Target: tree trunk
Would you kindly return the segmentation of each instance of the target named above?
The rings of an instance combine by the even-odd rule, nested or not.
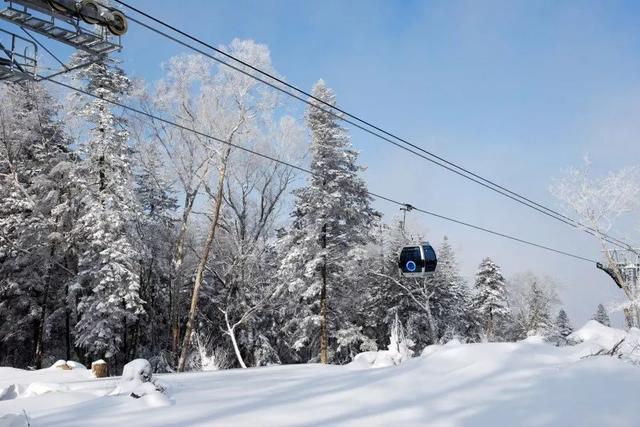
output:
[[[426,296],[425,301],[423,306],[427,316],[427,320],[429,324],[429,328],[431,336],[432,343],[437,345],[437,333],[434,316],[433,317],[430,305],[431,297],[433,296],[433,292],[427,294],[425,291],[424,294]],[[423,290],[426,286],[427,278],[423,279]]]
[[[42,369],[43,351],[43,344],[45,328],[46,316],[46,305],[48,301],[49,280],[48,278],[45,286],[42,305],[41,308],[41,313],[39,321],[37,337],[35,352],[35,363],[36,369]]]
[[[326,364],[328,363],[328,336],[327,313],[327,263],[326,252],[323,256],[323,262],[321,271],[322,284],[320,298],[320,357],[321,363]],[[324,223],[322,230],[322,246],[323,250],[326,250],[327,239],[326,236],[327,227]]]
[[[240,350],[236,340],[234,329],[229,329],[229,334],[231,338],[235,354],[241,366],[241,367],[246,369],[247,367],[244,361],[240,352]]]
[[[136,358],[137,354],[139,339],[140,321],[139,317],[136,321],[134,328],[132,339],[132,343],[130,347],[130,349],[129,360],[133,360]]]
[[[71,360],[71,341],[70,320],[70,310],[68,304],[68,296],[69,288],[68,283],[65,287],[65,340],[66,360]]]
[[[50,248],[49,257],[49,264],[47,268],[47,272],[41,307],[41,313],[39,322],[35,354],[35,361],[36,369],[42,369],[43,349],[43,344],[45,331],[46,315],[46,310],[52,277],[53,263],[52,261],[55,254],[55,246],[53,243]]]
[[[247,367],[242,357],[235,335],[235,328],[237,325],[237,323],[233,326],[230,324],[227,312],[224,312],[224,315],[227,328],[227,334],[230,336],[236,357],[241,367],[246,369]]]
[[[493,313],[490,309],[489,315],[489,319],[487,325],[487,332],[486,330],[487,336],[487,340],[492,343],[494,336],[493,338],[494,330]]]
[[[185,206],[183,212],[179,233],[177,237],[176,245],[171,264],[172,265],[170,289],[172,297],[171,304],[171,330],[172,350],[173,354],[177,355],[179,347],[180,335],[180,281],[179,272],[184,259],[184,241],[187,229],[188,222],[197,194],[197,189],[188,193],[185,196]]]
[[[231,146],[227,146],[222,159],[222,163],[219,174],[214,211],[214,216],[210,226],[203,250],[203,254],[197,267],[190,308],[180,357],[177,370],[180,372],[184,371],[186,361],[189,351],[191,336],[193,332],[196,317],[200,291],[204,277],[204,272],[214,240],[217,227],[219,222],[221,207],[223,199],[224,180],[226,176],[226,171],[231,150]]]
[[[123,318],[123,351],[121,352],[122,356],[122,366],[123,366],[128,362],[127,360],[129,353],[128,327],[126,316],[126,315]]]

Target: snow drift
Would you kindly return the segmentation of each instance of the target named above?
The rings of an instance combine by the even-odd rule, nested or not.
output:
[[[15,413],[17,417],[25,408],[33,427],[137,425],[142,426],[169,426],[340,425],[387,425],[471,427],[498,426],[639,426],[640,420],[636,397],[640,376],[640,369],[627,361],[608,356],[589,356],[618,339],[636,337],[637,331],[624,332],[590,323],[574,334],[575,346],[555,347],[534,337],[518,343],[456,344],[427,347],[421,355],[396,366],[378,369],[354,369],[338,366],[300,365],[198,373],[170,374],[157,376],[170,386],[174,406],[156,406],[125,395],[107,396],[121,378],[78,380],[78,372],[59,370],[30,372],[0,368],[0,389],[9,384],[25,384],[38,381],[65,384],[69,392],[58,391],[25,398],[0,401],[0,414]]]

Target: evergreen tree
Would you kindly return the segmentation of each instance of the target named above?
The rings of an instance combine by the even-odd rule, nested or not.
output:
[[[409,280],[398,277],[398,255],[402,247],[410,243],[411,239],[404,232],[402,221],[395,219],[391,225],[381,224],[380,229],[377,233],[377,251],[372,254],[370,264],[375,272],[385,276],[379,276],[375,275],[368,280],[368,298],[365,309],[367,316],[366,324],[370,329],[369,336],[375,340],[378,348],[383,348],[387,345],[388,337],[388,331],[392,328],[396,315],[407,320],[407,325],[414,325],[420,322],[420,310],[406,294],[403,289],[385,277],[398,278],[401,282],[406,284]],[[411,335],[411,339],[420,345],[429,340],[429,337],[424,337],[428,327],[424,325],[416,327],[407,328],[407,334]]]
[[[606,310],[602,304],[598,304],[597,310],[592,319],[597,321],[603,325],[609,327],[611,326],[610,319]]]
[[[144,317],[139,317],[135,324],[129,355],[124,355],[125,359],[132,359],[135,355],[135,350],[138,344],[145,349],[140,356],[148,358],[156,368],[162,361],[162,351],[170,348],[170,289],[166,284],[170,281],[170,277],[173,243],[176,239],[174,224],[174,216],[177,206],[172,184],[163,171],[163,167],[156,149],[156,145],[140,142],[136,145],[135,180],[135,193],[142,212],[136,219],[135,226],[136,231],[135,248],[140,255],[139,270],[140,295],[144,302]]]
[[[471,300],[471,296],[468,288],[458,269],[457,263],[454,252],[446,235],[438,250],[438,266],[433,276],[429,281],[429,289],[433,292],[431,312],[437,324],[438,340],[447,340],[455,336],[468,336],[472,328],[472,321],[469,315]]]
[[[138,254],[134,247],[132,225],[140,210],[134,194],[131,164],[131,151],[127,145],[128,135],[125,119],[115,114],[109,101],[119,101],[130,89],[130,80],[104,55],[100,60],[78,72],[75,78],[86,83],[86,91],[98,95],[97,99],[76,95],[74,113],[90,125],[89,135],[80,145],[82,160],[80,167],[82,192],[80,196],[80,215],[73,231],[82,243],[79,254],[78,275],[72,290],[80,300],[77,309],[79,319],[76,325],[76,344],[95,357],[109,358],[121,352],[126,355],[129,351],[129,327],[135,323],[143,310],[139,286]],[[85,55],[80,53],[76,59],[82,61]]]
[[[295,341],[293,347],[298,351],[306,349],[306,359],[317,357],[319,347],[321,361],[326,364],[329,360],[329,339],[341,338],[341,343],[355,343],[363,338],[361,331],[347,318],[354,314],[340,308],[340,304],[353,304],[352,297],[358,297],[356,286],[364,270],[360,264],[364,259],[364,246],[372,242],[372,227],[377,215],[370,205],[371,199],[367,192],[366,184],[359,175],[362,169],[357,163],[358,153],[352,149],[349,136],[336,118],[322,109],[313,106],[308,109],[306,119],[311,135],[311,147],[312,159],[310,168],[313,173],[306,186],[295,191],[296,205],[293,214],[294,221],[290,233],[287,253],[282,262],[281,272],[284,279],[290,281],[290,288],[302,300],[288,326]],[[322,81],[318,81],[313,90],[313,96],[331,105],[335,105],[335,95]]]
[[[64,330],[53,315],[64,306],[63,284],[68,278],[69,269],[65,268],[67,252],[65,237],[68,206],[65,189],[69,184],[64,172],[72,157],[69,151],[69,142],[57,117],[59,106],[43,86],[27,82],[0,86],[0,130],[0,342],[0,365],[7,359],[14,366],[25,366],[32,363],[41,368],[46,349],[52,358],[61,354],[55,350],[65,348],[62,344]]]
[[[485,334],[489,340],[495,340],[500,338],[504,335],[501,329],[510,314],[506,294],[505,281],[499,267],[489,258],[485,258],[479,266],[479,270],[476,274],[475,289],[475,294],[473,298],[473,305],[479,321],[483,328]]]
[[[564,309],[560,309],[554,325],[554,339],[558,345],[565,345],[567,341],[567,337],[573,332],[573,328],[566,313]]]
[[[527,311],[527,317],[525,320],[527,335],[539,335],[546,336],[551,332],[552,322],[550,312],[551,301],[549,297],[535,280],[531,284],[526,300],[528,310]]]

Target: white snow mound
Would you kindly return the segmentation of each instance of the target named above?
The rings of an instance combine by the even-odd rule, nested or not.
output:
[[[582,356],[587,356],[595,354],[599,352],[608,352],[617,346],[615,356],[623,360],[635,363],[640,364],[640,329],[636,328],[632,328],[628,331],[621,330],[605,326],[595,320],[591,320],[582,328],[568,336],[568,340],[578,344],[576,348],[577,353],[581,352]]]
[[[568,340],[578,343],[586,342],[595,343],[602,346],[604,348],[611,348],[621,340],[627,336],[627,332],[606,326],[594,320],[590,320],[581,328],[568,336]]]
[[[109,395],[126,395],[134,399],[138,399],[148,407],[158,408],[172,405],[173,403],[165,394],[168,387],[152,378],[152,369],[150,363],[145,359],[136,359],[124,365],[122,376],[120,381],[114,390],[109,393]]]
[[[135,359],[124,366],[120,381],[115,389],[109,395],[131,394],[138,390],[141,394],[135,394],[141,396],[145,394],[145,384],[150,382],[152,377],[152,369],[150,363],[145,359]],[[155,389],[152,383],[151,387]]]
[[[109,396],[95,394],[96,389],[114,384],[115,379],[74,380],[70,372],[58,373],[48,370],[30,372],[0,368],[0,387],[13,384],[54,381],[69,386],[70,392],[52,392],[33,397],[0,401],[0,414],[20,414],[25,408],[33,427],[111,427],[115,424],[141,427],[194,426],[281,426],[319,425],[344,426],[378,426],[387,425],[453,427],[526,426],[601,426],[640,427],[640,412],[637,408],[637,392],[640,381],[640,368],[617,357],[583,357],[588,347],[601,348],[615,342],[622,332],[625,341],[640,337],[640,330],[625,332],[588,323],[574,335],[583,342],[575,346],[557,347],[532,338],[516,343],[447,344],[427,347],[420,356],[388,369],[368,369],[379,360],[382,364],[388,355],[378,352],[363,353],[348,367],[311,364],[248,369],[161,375],[162,380],[172,388],[171,399],[154,389],[155,377],[144,382],[139,375],[127,375],[128,380],[120,383],[137,383],[131,392],[139,393],[137,400],[129,395]],[[349,369],[359,363],[366,369]]]
[[[57,360],[50,368],[50,369],[54,369],[75,370],[84,370],[88,369],[85,366],[78,362],[69,360],[70,361],[61,360]]]
[[[17,398],[25,398],[42,395],[53,392],[68,392],[69,388],[65,385],[56,383],[36,382],[29,384],[25,391],[19,394]]]
[[[128,381],[137,380],[141,382],[150,382],[152,375],[152,369],[149,361],[145,359],[135,359],[124,366],[122,374],[122,381]]]
[[[402,355],[396,352],[387,350],[380,350],[378,351],[370,351],[357,354],[354,358],[352,362],[346,365],[352,369],[361,369],[380,368],[396,366],[402,363],[403,359]]]
[[[24,414],[12,413],[8,413],[10,414],[0,415],[0,427],[29,427],[29,424],[26,419]]]

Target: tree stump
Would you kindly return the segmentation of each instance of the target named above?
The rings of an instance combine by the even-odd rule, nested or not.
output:
[[[97,378],[103,378],[108,376],[108,367],[107,363],[103,360],[102,359],[97,361],[92,362],[91,367],[92,374]]]
[[[59,369],[66,370],[70,370],[73,368],[63,360],[59,360],[53,364],[52,367]]]

